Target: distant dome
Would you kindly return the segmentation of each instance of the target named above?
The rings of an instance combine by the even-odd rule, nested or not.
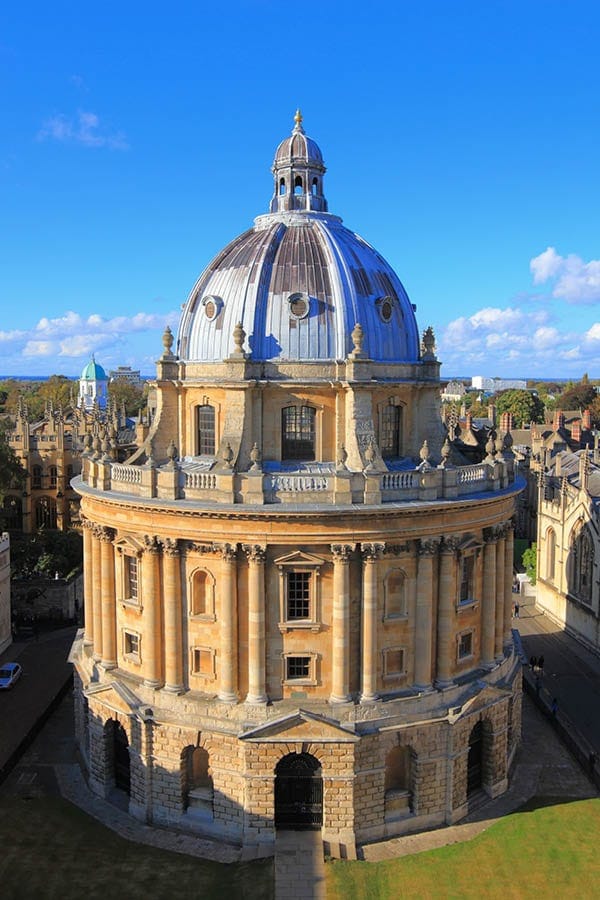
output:
[[[102,381],[104,380],[109,381],[105,371],[102,366],[97,363],[93,357],[86,365],[82,371],[81,376],[81,380]]]
[[[273,166],[274,190],[269,213],[258,217],[253,228],[236,238],[219,253],[198,279],[186,302],[179,327],[177,353],[181,359],[193,362],[216,361],[228,357],[235,349],[233,330],[241,322],[247,336],[247,346],[252,360],[332,361],[345,358],[353,349],[351,333],[358,322],[365,332],[363,351],[373,361],[414,362],[419,361],[419,334],[412,304],[393,269],[368,242],[344,226],[340,218],[329,214],[323,190],[324,164],[318,145],[305,135],[298,111],[293,134],[278,145]]]

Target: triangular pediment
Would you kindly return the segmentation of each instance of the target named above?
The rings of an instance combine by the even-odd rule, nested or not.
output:
[[[144,549],[144,546],[140,540],[130,535],[124,535],[114,542],[115,548],[120,550],[138,555],[142,553]]]
[[[116,712],[127,715],[140,714],[141,701],[140,698],[125,686],[116,681],[114,682],[99,684],[91,683],[84,693],[89,697],[102,694],[102,703]]]
[[[278,558],[274,562],[275,565],[280,566],[304,566],[317,567],[323,565],[325,561],[321,558],[300,550],[293,551],[294,552]]]
[[[458,547],[459,551],[463,553],[476,550],[482,546],[481,542],[476,539],[473,535],[467,535]]]
[[[505,698],[512,693],[511,689],[507,687],[500,687],[479,682],[479,690],[460,706],[450,709],[448,718],[452,723],[467,715],[471,715],[476,712],[494,704],[499,700]]]
[[[290,714],[247,731],[240,735],[240,740],[247,740],[255,742],[280,742],[297,741],[344,742],[351,743],[359,740],[358,736],[344,728],[336,721],[300,709]]]

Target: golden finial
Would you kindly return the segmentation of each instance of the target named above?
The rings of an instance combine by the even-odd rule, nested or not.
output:
[[[296,128],[300,128],[302,125],[303,117],[300,108],[298,108],[295,113],[294,120],[296,124]]]

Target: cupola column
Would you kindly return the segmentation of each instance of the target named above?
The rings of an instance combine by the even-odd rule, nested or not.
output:
[[[159,687],[161,683],[160,646],[161,617],[160,586],[158,574],[159,546],[155,537],[146,535],[144,539],[145,547],[142,562],[142,597],[144,629],[142,639],[142,654],[144,678],[144,683],[151,687]]]
[[[236,545],[226,543],[220,546],[221,556],[221,585],[219,614],[220,628],[220,656],[218,672],[219,676],[219,699],[228,702],[234,702],[238,701],[236,673],[237,669],[236,643],[237,601],[237,558]]]
[[[376,687],[377,683],[377,562],[381,557],[386,545],[382,543],[365,543],[361,545],[363,564],[362,648],[362,679],[361,702],[366,703],[374,701],[378,698]]]
[[[163,548],[164,588],[165,643],[164,652],[165,690],[174,693],[180,693],[183,689],[182,622],[181,589],[181,556],[179,544],[176,539],[167,538],[162,541]]]
[[[249,595],[248,606],[248,693],[246,697],[246,703],[257,704],[266,703],[268,699],[266,692],[265,653],[265,585],[264,587],[266,549],[258,545],[243,545],[248,561],[248,589]]]
[[[95,661],[100,661],[102,657],[102,603],[101,580],[101,557],[100,540],[102,529],[100,525],[93,525],[92,536],[92,551],[91,555],[92,559],[92,582],[93,592],[92,597],[93,619],[93,632],[94,644],[93,657]]]
[[[438,550],[439,540],[421,540],[418,547],[417,592],[415,634],[415,688],[421,691],[430,690],[432,681],[432,623],[433,601],[433,576],[434,572],[433,559]]]
[[[83,550],[84,564],[83,573],[84,579],[83,583],[84,603],[84,643],[88,645],[93,644],[93,579],[92,556],[93,524],[87,519],[82,519],[83,537]]]
[[[109,528],[102,528],[100,535],[101,577],[102,638],[102,664],[105,669],[113,669],[117,666],[116,651],[116,611],[115,576],[114,531]]]
[[[335,703],[347,702],[350,698],[349,682],[350,674],[350,588],[349,567],[350,557],[356,545],[332,545],[331,550],[333,558],[333,601],[332,624],[332,666],[330,702]]]
[[[512,609],[513,597],[512,593],[513,573],[514,537],[514,529],[512,521],[508,521],[507,526],[505,544],[505,555],[504,604],[504,645],[506,649],[512,646]]]
[[[504,619],[505,575],[505,559],[506,545],[505,530],[502,526],[499,530],[499,538],[497,543],[496,556],[496,600],[495,623],[495,658],[498,663],[503,660]]]
[[[440,546],[440,570],[438,604],[437,637],[437,666],[436,687],[441,688],[449,687],[453,682],[452,677],[453,649],[453,620],[457,596],[456,575],[456,552],[459,543],[458,539],[451,537],[445,537]]]
[[[483,569],[482,624],[481,660],[485,668],[492,668],[494,664],[495,607],[496,603],[496,549],[497,535],[494,528],[486,529],[484,550]]]

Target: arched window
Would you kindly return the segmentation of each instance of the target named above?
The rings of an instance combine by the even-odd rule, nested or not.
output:
[[[205,404],[197,407],[197,451],[198,455],[203,455],[214,456],[215,452],[215,408],[209,404]]]
[[[192,575],[191,606],[191,616],[214,616],[214,579],[210,573],[203,569],[199,569]]]
[[[318,179],[314,177],[312,183],[311,187],[311,191],[313,196],[316,196],[318,192]]]
[[[311,461],[315,459],[315,428],[316,410],[308,406],[289,406],[282,409],[282,460],[300,460]]]
[[[586,604],[591,604],[592,600],[593,571],[594,563],[594,545],[588,526],[581,520],[573,530],[570,543],[569,562],[568,568],[569,574],[569,590],[577,599]]]
[[[210,762],[207,750],[199,746],[189,746],[184,749],[181,755],[182,796],[184,808],[212,816],[213,800],[213,781],[210,771]]]
[[[301,176],[297,175],[294,181],[294,194],[297,195],[303,194],[303,182]]]
[[[285,195],[286,191],[285,179],[283,177],[280,179],[279,186],[279,194],[281,195]]]
[[[34,465],[32,468],[32,489],[42,489],[42,467],[39,465]]]
[[[391,404],[387,404],[381,411],[380,415],[379,444],[381,452],[383,458],[398,458],[401,454],[401,429],[402,411],[401,407]]]
[[[36,528],[42,528],[57,529],[57,516],[56,503],[52,498],[42,497],[37,503],[35,508],[36,522]]]
[[[553,581],[555,576],[556,535],[553,529],[549,529],[546,536],[546,576],[548,580]]]

